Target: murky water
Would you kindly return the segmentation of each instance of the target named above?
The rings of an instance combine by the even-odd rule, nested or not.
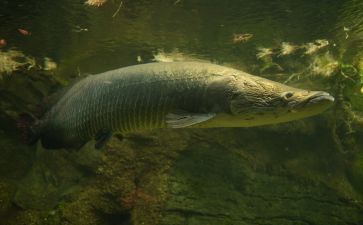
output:
[[[137,55],[145,62],[151,61],[153,54],[159,50],[170,51],[177,49],[182,52],[202,58],[219,62],[236,63],[249,69],[251,63],[255,63],[256,47],[277,47],[283,42],[292,42],[298,44],[303,44],[319,39],[327,39],[340,44],[344,35],[343,26],[354,28],[349,17],[346,18],[344,10],[350,11],[348,3],[321,1],[317,2],[313,1],[261,1],[257,3],[249,1],[230,1],[226,4],[222,1],[124,1],[121,10],[113,17],[119,5],[117,1],[111,1],[99,8],[87,6],[80,1],[37,2],[3,1],[0,14],[3,22],[1,31],[3,37],[9,42],[7,47],[16,47],[32,55],[52,57],[56,62],[65,62],[70,73],[75,71],[77,66],[83,73],[93,73],[136,63]],[[233,34],[249,33],[254,36],[246,43],[233,44]],[[19,35],[18,28],[24,28],[33,33],[26,37]],[[359,2],[357,7],[359,11]]]
[[[88,5],[82,0],[35,1],[1,0],[0,6],[0,146],[0,224],[215,224],[283,224],[363,224],[363,154],[362,150],[363,134],[363,2],[355,0],[334,1],[322,0],[271,1],[267,0],[252,1],[180,0],[109,0],[99,7]],[[298,87],[328,91],[336,97],[336,105],[320,116],[283,125],[253,128],[180,131],[154,131],[132,135],[122,142],[115,137],[103,152],[95,151],[91,145],[80,151],[46,151],[39,146],[30,147],[19,143],[16,133],[16,117],[23,111],[37,114],[39,106],[43,109],[43,101],[62,86],[84,76],[126,66],[157,61],[187,61],[202,60],[237,68],[253,74]]]

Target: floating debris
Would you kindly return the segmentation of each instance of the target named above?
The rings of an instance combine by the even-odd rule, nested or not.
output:
[[[329,41],[325,39],[319,39],[315,40],[315,43],[319,45],[321,49],[322,48],[325,47],[329,45]]]
[[[282,66],[276,63],[271,60],[267,60],[263,63],[265,63],[263,67],[260,69],[260,73],[275,74],[283,72],[284,70]]]
[[[305,54],[311,54],[315,53],[318,49],[318,47],[313,43],[308,43],[304,45],[305,50],[306,48]]]
[[[296,50],[300,49],[300,46],[291,44],[292,43],[286,42],[282,42],[281,47],[280,54],[278,55],[283,56],[284,56],[292,54],[295,52],[296,52]]]
[[[15,50],[11,50],[7,51],[0,51],[0,77],[1,79],[1,74],[10,74],[15,71],[20,69],[23,68],[28,70],[36,66],[36,64],[35,59],[24,55],[22,52]]]
[[[113,15],[112,16],[114,19],[116,17],[120,10],[123,4],[123,2],[121,1],[117,9]]]
[[[327,53],[321,56],[316,56],[313,60],[313,62],[310,67],[311,73],[311,74],[316,75],[318,75],[328,77],[332,75],[338,70],[339,66],[339,65],[338,61],[335,60],[331,54]]]
[[[103,5],[108,1],[106,0],[88,0],[84,3],[87,5],[93,6],[95,7],[99,7]]]
[[[154,56],[153,61],[160,62],[174,62],[175,60],[175,55],[171,56],[170,52],[169,54],[168,54],[163,51],[158,51],[157,53],[152,56]],[[177,55],[177,58],[180,58],[181,56],[182,55]]]
[[[170,62],[187,61],[194,61],[205,62],[209,62],[209,61],[201,59],[199,59],[191,55],[188,55],[184,53],[179,52],[179,51],[180,50],[176,49],[169,53],[165,53],[163,50],[159,50],[156,54],[152,55],[154,56],[153,61],[160,62]]]
[[[241,42],[243,43],[249,41],[253,36],[253,34],[249,33],[243,33],[239,34],[233,34],[233,43],[241,43]]]
[[[19,33],[25,36],[30,36],[31,34],[32,33],[28,31],[28,30],[20,28],[17,29]]]
[[[358,67],[361,72],[362,76],[363,76],[363,55],[362,55],[359,60],[358,63]]]
[[[78,25],[74,26],[73,31],[74,32],[88,32],[89,31],[88,28],[82,28],[81,26]]]
[[[6,46],[7,44],[6,40],[4,39],[0,39],[0,48]]]
[[[345,33],[345,39],[348,39],[349,38],[349,34],[347,33],[351,30],[350,29],[344,26],[343,29],[343,30]]]
[[[306,55],[310,55],[315,53],[319,50],[329,45],[329,41],[325,39],[319,39],[312,42],[308,43],[302,46],[302,47],[306,49],[305,53]]]
[[[139,63],[143,62],[142,58],[140,57],[142,56],[137,56],[137,62]]]
[[[51,59],[47,57],[45,57],[44,60],[43,70],[47,71],[51,71],[57,69],[57,64]]]
[[[271,57],[274,53],[273,49],[271,48],[267,48],[259,47],[258,49],[257,47],[258,53],[256,55],[258,59],[266,58],[267,57]]]

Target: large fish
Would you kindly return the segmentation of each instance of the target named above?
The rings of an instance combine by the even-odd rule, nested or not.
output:
[[[78,148],[92,139],[96,139],[96,148],[102,147],[113,133],[125,133],[144,129],[165,128],[189,128],[232,127],[247,127],[285,122],[311,116],[322,112],[332,105],[334,98],[326,92],[318,91],[309,91],[291,87],[234,69],[209,63],[189,62],[174,62],[172,63],[154,63],[131,66],[102,73],[84,78],[71,87],[45,115],[42,119],[35,122],[30,128],[33,143],[39,139],[44,147],[52,149],[61,148]]]

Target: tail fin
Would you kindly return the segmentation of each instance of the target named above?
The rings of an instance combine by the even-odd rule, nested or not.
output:
[[[21,113],[18,118],[17,124],[17,128],[19,129],[22,142],[30,145],[35,144],[40,137],[34,126],[37,122],[38,120],[34,117],[31,115],[27,113]]]

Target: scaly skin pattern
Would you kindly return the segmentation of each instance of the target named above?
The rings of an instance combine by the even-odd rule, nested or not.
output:
[[[126,67],[87,77],[74,85],[66,93],[52,108],[38,124],[38,131],[43,143],[49,143],[58,147],[68,147],[83,143],[95,137],[98,133],[103,131],[125,133],[145,129],[162,128],[167,127],[166,116],[171,113],[186,112],[193,114],[209,114],[213,113],[215,117],[207,121],[189,127],[236,127],[251,126],[272,123],[285,121],[277,118],[275,114],[265,113],[269,115],[275,115],[264,120],[258,119],[264,114],[262,111],[281,107],[280,101],[282,92],[291,91],[299,92],[299,90],[234,69],[208,63],[190,62],[175,62],[173,63],[153,63]],[[255,118],[261,122],[254,122]],[[252,114],[247,112],[252,109]],[[256,110],[261,106],[261,110]]]

